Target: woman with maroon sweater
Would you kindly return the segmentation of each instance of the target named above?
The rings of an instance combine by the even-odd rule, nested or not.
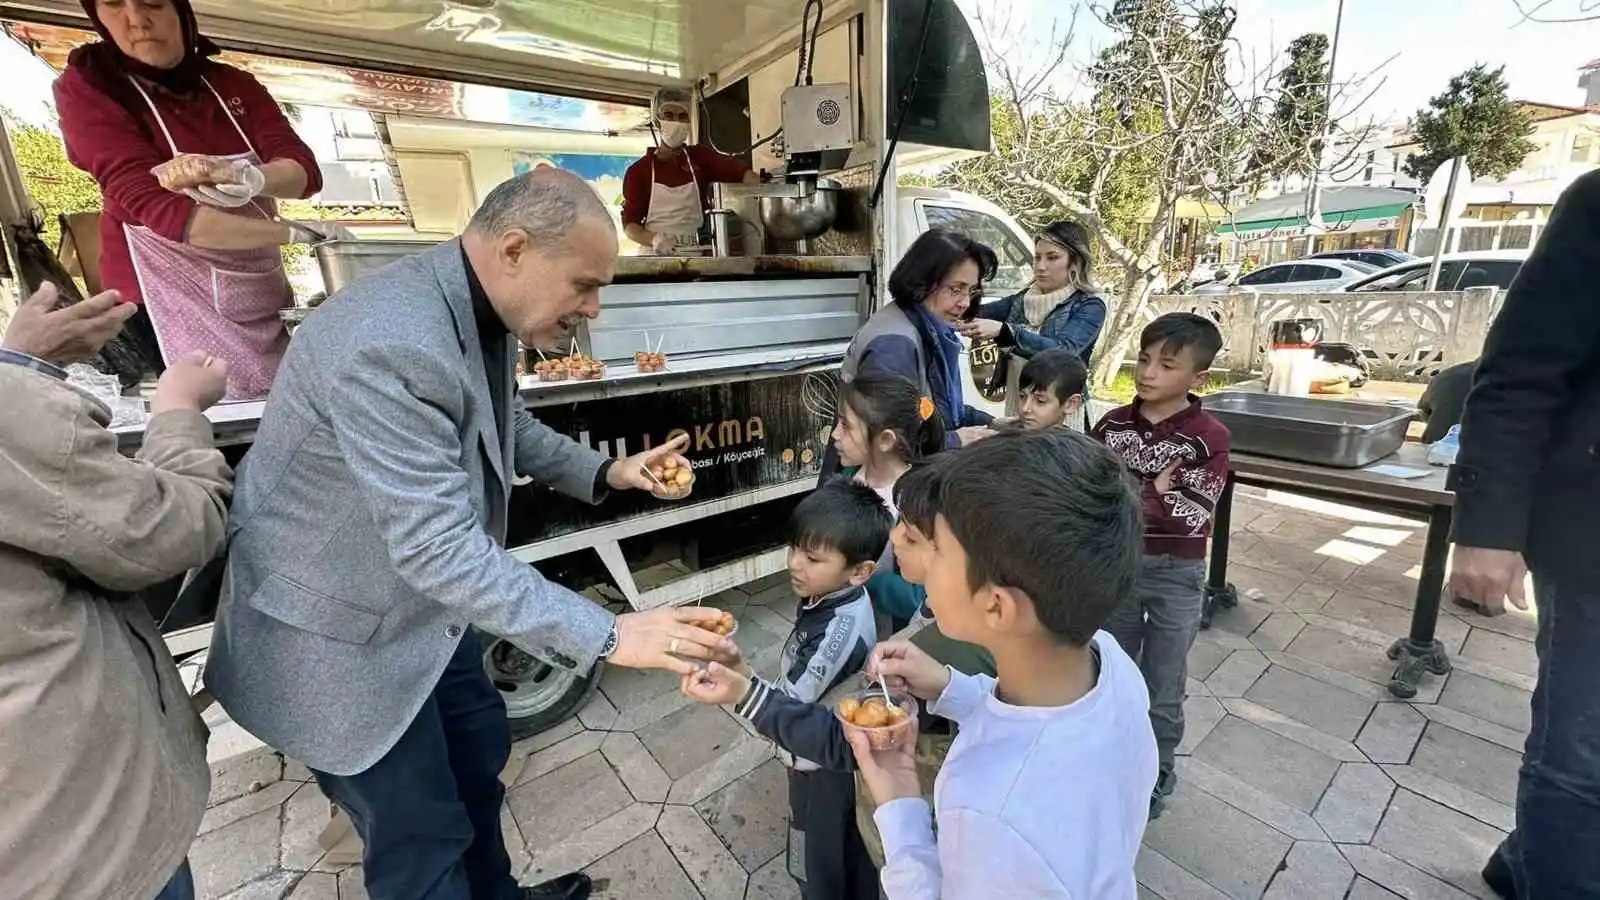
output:
[[[53,89],[69,160],[95,177],[103,195],[101,269],[104,286],[142,305],[162,357],[171,361],[199,349],[229,362],[229,400],[258,399],[266,394],[289,340],[277,313],[293,302],[279,251],[280,244],[313,242],[333,236],[276,220],[275,198],[304,198],[321,189],[321,176],[311,150],[297,137],[274,100],[250,74],[208,59],[221,51],[200,33],[188,0],[82,0],[101,41],[75,49]]]

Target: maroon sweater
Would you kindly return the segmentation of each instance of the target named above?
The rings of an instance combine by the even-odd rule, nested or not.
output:
[[[197,203],[185,195],[163,189],[150,170],[173,157],[172,151],[147,106],[130,111],[96,87],[77,70],[69,67],[55,82],[54,95],[68,160],[94,177],[102,191],[101,244],[101,277],[104,289],[117,289],[125,302],[142,300],[123,229],[124,224],[141,225],[172,241],[184,241]],[[206,67],[205,77],[232,109],[233,115],[264,163],[286,158],[297,161],[307,174],[306,197],[321,190],[322,178],[313,153],[296,134],[276,102],[254,77],[240,69],[214,62]],[[249,149],[212,92],[202,87],[193,97],[179,97],[157,86],[145,85],[181,152],[220,155],[243,153]]]
[[[1141,482],[1145,525],[1145,553],[1204,559],[1213,513],[1223,490],[1228,473],[1229,431],[1220,421],[1202,409],[1199,399],[1191,395],[1188,408],[1155,424],[1149,423],[1140,413],[1140,401],[1111,411],[1100,420],[1091,433],[1119,456]],[[1158,493],[1153,482],[1174,460],[1181,460],[1168,492]]]

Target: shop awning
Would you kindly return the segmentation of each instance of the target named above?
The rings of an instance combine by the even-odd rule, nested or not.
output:
[[[1323,232],[1354,232],[1391,230],[1399,227],[1400,218],[1417,200],[1410,192],[1384,188],[1350,187],[1333,187],[1321,191]],[[1266,200],[1239,210],[1231,221],[1220,224],[1215,232],[1240,240],[1272,239],[1302,237],[1307,234],[1306,193],[1298,192]]]

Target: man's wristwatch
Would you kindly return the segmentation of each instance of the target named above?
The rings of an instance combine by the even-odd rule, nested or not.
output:
[[[604,660],[608,659],[617,649],[619,641],[619,636],[617,626],[613,624],[599,654],[599,659]]]

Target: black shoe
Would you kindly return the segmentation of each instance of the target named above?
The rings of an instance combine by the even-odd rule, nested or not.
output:
[[[1174,771],[1169,768],[1162,768],[1159,772],[1155,788],[1155,792],[1160,796],[1164,797],[1169,796],[1174,792],[1177,782],[1177,778]]]
[[[593,886],[589,876],[580,872],[563,875],[536,885],[522,888],[522,900],[588,900]]]
[[[1164,798],[1159,790],[1153,790],[1151,795],[1148,818],[1151,822],[1160,817],[1164,809]]]
[[[1485,864],[1481,872],[1481,877],[1488,887],[1502,900],[1518,900],[1513,876],[1502,848],[1497,848]]]

